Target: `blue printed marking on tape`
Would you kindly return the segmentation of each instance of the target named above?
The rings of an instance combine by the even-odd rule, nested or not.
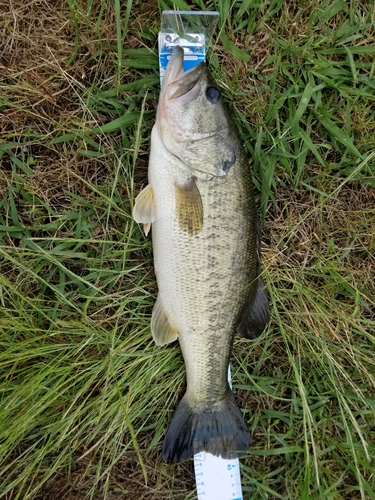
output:
[[[181,47],[184,51],[184,56],[183,69],[186,71],[194,67],[201,62],[205,62],[206,58],[206,51],[204,43],[205,38],[203,34],[198,34],[192,35],[193,42],[190,42],[174,34],[159,33],[159,62],[160,78],[162,82],[166,68],[174,48],[177,46]]]

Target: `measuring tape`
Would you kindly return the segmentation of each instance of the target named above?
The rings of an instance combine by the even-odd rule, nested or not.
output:
[[[206,452],[201,452],[194,455],[194,465],[198,500],[243,500],[241,482],[239,459],[225,459],[218,457]],[[228,368],[228,380],[232,389],[230,365]]]
[[[162,11],[162,23],[158,41],[159,45],[159,58],[160,82],[162,82],[166,68],[175,46],[181,46],[184,51],[184,72],[206,60],[206,52],[220,13],[206,11],[202,12],[192,11]],[[239,459],[224,459],[205,452],[201,452],[194,455],[194,465],[198,500],[243,500],[241,482]],[[231,387],[231,380],[230,367],[228,367],[228,379]]]
[[[219,18],[219,12],[215,11],[171,11],[162,11],[162,17],[161,28],[158,38],[160,82],[162,82],[166,68],[173,51],[174,47],[179,46],[184,49],[184,71],[187,71],[201,62],[206,60],[206,53],[211,39]]]
[[[202,452],[194,455],[194,465],[198,500],[243,500],[241,484],[241,480],[239,464],[239,459],[229,460],[218,457],[206,452]]]

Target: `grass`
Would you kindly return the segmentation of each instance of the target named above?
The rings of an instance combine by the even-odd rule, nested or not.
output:
[[[159,93],[156,43],[161,8],[217,8],[221,19],[210,57],[211,68],[233,112],[251,159],[263,222],[263,271],[273,308],[271,325],[258,341],[236,339],[232,358],[234,390],[253,435],[253,447],[241,462],[244,499],[375,499],[375,302],[375,229],[374,2],[332,0],[262,1],[175,2],[77,2],[60,0],[46,4],[16,0],[2,10],[0,75],[0,239],[0,377],[0,499],[194,499],[193,463],[166,465],[161,460],[161,442],[173,410],[184,389],[184,369],[178,345],[163,349],[154,346],[148,328],[156,291],[150,243],[130,217],[133,199],[146,182],[149,140]]]

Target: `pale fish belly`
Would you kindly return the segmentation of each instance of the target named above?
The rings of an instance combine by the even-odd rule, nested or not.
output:
[[[163,459],[174,462],[183,461],[199,451],[206,451],[225,458],[232,458],[250,447],[251,440],[247,427],[227,381],[227,370],[233,338],[236,328],[250,338],[261,333],[269,318],[267,299],[259,272],[257,223],[249,169],[241,154],[224,177],[211,177],[187,168],[182,162],[166,150],[155,125],[153,130],[149,170],[149,184],[137,197],[134,208],[134,218],[148,229],[152,222],[154,261],[159,291],[151,319],[151,330],[157,345],[164,345],[178,338],[186,365],[187,389],[173,416],[163,443]]]
[[[237,162],[224,177],[203,181],[195,180],[201,196],[203,208],[203,226],[197,234],[192,235],[181,228],[176,211],[176,184],[183,184],[191,173],[183,171],[163,147],[154,131],[149,171],[149,180],[154,192],[157,218],[152,227],[154,262],[159,291],[159,298],[170,322],[177,331],[186,367],[187,381],[187,397],[192,406],[210,405],[225,398],[228,390],[227,370],[233,337],[245,306],[254,290],[257,273],[256,248],[256,216],[247,166]]]
[[[151,329],[154,340],[160,347],[179,339],[186,367],[187,389],[172,418],[163,443],[163,458],[167,461],[177,462],[185,460],[201,450],[226,458],[233,458],[249,448],[251,441],[247,426],[227,381],[227,369],[235,330],[248,338],[254,338],[261,334],[269,320],[268,298],[260,272],[260,241],[249,167],[242,154],[236,129],[221,99],[220,92],[205,66],[201,64],[187,72],[183,71],[183,50],[177,47],[172,55],[164,78],[155,125],[152,135],[149,169],[149,184],[137,196],[133,210],[134,219],[144,225],[146,235],[152,224],[152,231],[155,269],[159,290],[151,320]]]

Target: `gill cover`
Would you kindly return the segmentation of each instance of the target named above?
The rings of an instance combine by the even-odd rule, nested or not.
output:
[[[156,123],[161,138],[167,150],[182,161],[184,166],[189,168],[199,179],[204,180],[214,177],[225,176],[240,156],[240,148],[235,128],[230,119],[228,111],[222,101],[219,89],[215,85],[205,64],[201,63],[187,72],[183,72],[183,49],[176,46],[169,62],[164,78],[158,107]]]

